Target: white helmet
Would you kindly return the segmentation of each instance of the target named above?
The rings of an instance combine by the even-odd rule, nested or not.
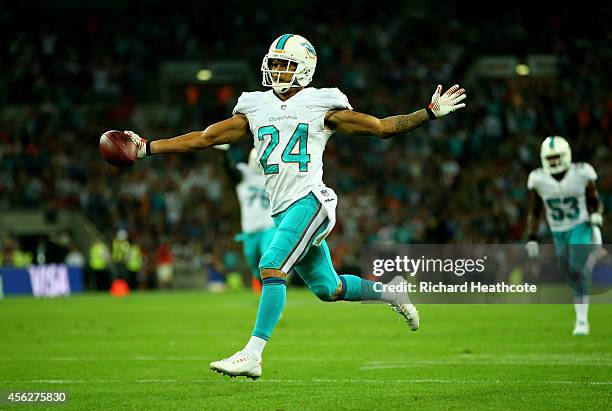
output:
[[[127,231],[123,229],[119,229],[117,232],[116,237],[120,240],[122,241],[127,240],[128,235]]]
[[[542,144],[540,153],[542,165],[545,171],[551,174],[557,174],[565,171],[571,166],[571,149],[568,142],[563,137],[557,136],[548,136]]]
[[[253,172],[262,174],[263,172],[262,168],[258,159],[258,154],[257,150],[254,148],[250,151],[248,159],[248,166]]]
[[[276,39],[270,47],[268,52],[263,59],[261,69],[263,77],[262,85],[273,88],[278,93],[284,93],[293,87],[305,87],[311,82],[315,71],[317,60],[316,51],[309,41],[302,36],[290,34],[284,34]],[[288,61],[284,69],[276,70],[271,70],[271,64],[274,59]],[[293,73],[291,80],[287,82],[280,82],[280,76],[284,73]],[[295,71],[290,71],[290,62],[296,63],[297,67]]]

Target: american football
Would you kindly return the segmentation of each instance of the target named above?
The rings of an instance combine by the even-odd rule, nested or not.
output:
[[[128,135],[122,131],[112,130],[106,132],[100,137],[99,150],[103,158],[110,164],[117,167],[124,167],[131,166],[136,161],[137,155],[137,148]]]

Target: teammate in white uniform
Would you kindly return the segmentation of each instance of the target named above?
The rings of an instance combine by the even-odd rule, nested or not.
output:
[[[243,242],[243,252],[245,259],[251,270],[253,278],[252,287],[254,291],[261,291],[260,275],[258,266],[260,259],[270,245],[276,229],[270,214],[270,200],[265,188],[265,178],[263,174],[263,170],[259,164],[257,151],[253,149],[249,152],[248,163],[241,162],[237,164],[233,164],[228,151],[224,163],[226,170],[235,186],[241,212],[241,225],[242,231],[235,239]],[[229,145],[215,147],[225,150],[229,150]]]
[[[189,133],[174,138],[149,142],[130,132],[133,140],[139,147],[139,158],[152,154],[190,152],[225,143],[234,143],[246,137],[253,139],[266,180],[266,187],[272,203],[272,214],[277,230],[271,244],[259,263],[263,284],[262,295],[252,336],[245,348],[228,358],[210,363],[211,369],[228,375],[255,378],[261,376],[261,355],[284,307],[286,298],[285,276],[293,268],[315,294],[323,301],[338,301],[382,300],[389,303],[396,312],[402,315],[412,330],[418,329],[419,318],[415,307],[405,300],[405,293],[377,292],[373,282],[351,275],[339,275],[335,272],[324,237],[331,231],[335,221],[336,194],[322,182],[322,156],[327,140],[336,131],[346,135],[371,135],[385,138],[405,133],[465,106],[465,90],[456,85],[442,94],[442,85],[437,87],[428,106],[411,114],[394,116],[382,119],[353,111],[345,95],[335,88],[306,88],[314,75],[317,60],[316,51],[309,41],[299,35],[285,34],[274,40],[262,62],[263,85],[273,89],[266,92],[242,93],[231,118],[209,126],[206,130]]]
[[[537,235],[542,207],[545,208],[548,225],[553,235],[556,253],[574,291],[574,298],[576,318],[573,335],[585,335],[589,334],[588,310],[590,279],[590,271],[586,263],[592,248],[583,245],[601,244],[601,233],[599,228],[603,222],[602,214],[603,207],[600,201],[596,185],[597,174],[591,165],[586,163],[572,163],[570,146],[564,138],[557,136],[550,136],[545,139],[541,147],[541,157],[542,167],[532,171],[529,175],[527,184],[529,192],[529,200],[527,230],[528,241],[526,245],[528,254],[535,259],[539,253]]]

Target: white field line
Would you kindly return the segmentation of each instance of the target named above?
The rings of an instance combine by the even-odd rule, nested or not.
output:
[[[268,379],[264,378],[254,382],[246,379],[241,379],[231,380],[227,378],[219,378],[217,379],[137,379],[133,380],[115,379],[44,379],[22,380],[0,380],[0,384],[56,384],[60,385],[81,384],[204,384],[219,383],[223,384],[232,383],[251,383],[255,384],[264,383],[271,383],[276,384],[281,383],[304,384],[337,384],[341,383],[360,384],[477,384],[497,384],[512,385],[518,383],[517,381],[507,381],[494,379],[490,380],[442,379],[395,379],[391,380],[379,379],[307,379],[303,380],[299,379]],[[612,381],[583,381],[561,380],[543,380],[539,381],[531,381],[530,384],[551,385],[612,385]]]
[[[124,356],[93,357],[85,356],[80,357],[74,356],[60,356],[36,358],[4,357],[0,358],[0,362],[94,362],[125,361],[145,362],[149,361],[160,362],[203,362],[207,364],[216,358],[208,356],[151,356],[139,355],[137,356]],[[300,362],[327,363],[331,361],[338,361],[353,362],[361,360],[355,357],[335,358],[287,357],[283,357],[282,362]],[[277,360],[273,358],[267,361],[273,362]]]
[[[524,365],[547,366],[557,366],[561,365],[582,366],[612,367],[612,356],[605,354],[568,354],[556,353],[552,354],[540,353],[526,353],[521,355],[466,354],[453,357],[442,358],[438,360],[422,360],[416,359],[412,361],[375,361],[365,363],[360,369],[368,370],[375,369],[388,369],[409,368],[417,366],[450,365]]]
[[[362,364],[359,368],[364,370],[381,369],[398,369],[425,366],[448,365],[516,365],[551,366],[567,365],[579,366],[612,367],[612,356],[607,354],[600,354],[526,353],[518,355],[466,354],[443,357],[439,359],[416,359],[408,361],[402,360],[371,361]],[[84,362],[132,361],[137,362],[201,362],[206,364],[214,358],[199,356],[155,356],[139,355],[137,356],[117,356],[101,357],[59,356],[40,358],[33,358],[5,357],[0,358],[0,362]],[[300,357],[285,357],[281,360],[285,363],[297,362],[326,363],[333,359],[328,358]],[[334,358],[333,361],[356,362],[358,358],[347,357]],[[268,361],[275,362],[274,357]]]

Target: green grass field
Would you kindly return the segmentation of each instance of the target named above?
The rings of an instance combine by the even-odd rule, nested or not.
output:
[[[377,409],[610,409],[612,402],[612,306],[596,305],[590,311],[592,335],[572,338],[573,308],[568,305],[420,305],[421,329],[413,333],[385,304],[323,303],[303,289],[289,289],[286,309],[263,357],[263,377],[256,381],[221,376],[208,370],[209,362],[232,354],[248,340],[256,312],[258,297],[249,293],[216,295],[197,292],[135,294],[121,300],[103,295],[85,295],[62,299],[9,298],[0,303],[0,391],[68,391],[69,403],[56,409],[324,409],[334,408]],[[3,405],[13,410],[24,406]]]

